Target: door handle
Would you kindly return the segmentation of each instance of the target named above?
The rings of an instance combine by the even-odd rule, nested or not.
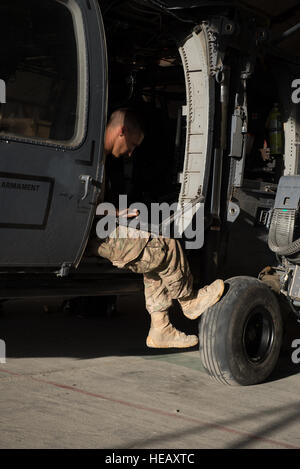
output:
[[[92,176],[88,175],[80,175],[79,178],[84,185],[84,193],[82,197],[81,196],[81,200],[85,200],[87,197],[91,186],[95,186],[100,189],[102,185],[100,182],[92,178]]]

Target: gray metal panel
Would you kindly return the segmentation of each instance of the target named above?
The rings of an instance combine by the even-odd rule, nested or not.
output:
[[[300,267],[297,265],[294,270],[294,271],[291,284],[290,285],[289,296],[293,299],[300,299]]]
[[[23,142],[19,141],[0,140],[0,172],[15,174],[20,178],[45,178],[42,193],[42,201],[26,195],[21,203],[19,197],[7,199],[3,204],[11,203],[11,215],[1,215],[3,220],[21,219],[20,206],[28,215],[28,220],[40,223],[48,187],[48,196],[52,190],[51,201],[48,208],[47,221],[43,229],[4,226],[0,227],[0,241],[2,248],[0,254],[0,266],[48,268],[52,271],[64,263],[77,265],[85,248],[94,217],[95,205],[99,189],[92,186],[85,201],[81,200],[84,188],[79,176],[86,173],[96,180],[100,178],[100,164],[102,157],[103,138],[105,129],[107,103],[106,50],[105,35],[97,0],[76,0],[82,14],[86,38],[86,48],[88,55],[88,96],[92,96],[88,103],[82,103],[88,107],[86,135],[81,145],[75,148],[61,148],[32,141]],[[51,190],[45,182],[50,180],[53,181]]]
[[[214,110],[214,80],[210,74],[209,40],[206,25],[202,24],[200,33],[193,32],[186,40],[179,49],[183,65],[185,75],[187,104],[184,110],[187,119],[187,129],[185,155],[183,172],[181,176],[181,190],[179,198],[179,203],[185,203],[194,201],[201,196],[205,197],[206,193],[210,166],[212,146],[212,137]]]
[[[284,160],[285,164],[284,173],[285,176],[291,175],[295,175],[300,173],[300,167],[299,169],[300,161],[300,117],[299,104],[295,105],[292,105],[290,115],[288,119],[284,124],[285,147],[284,150]]]
[[[298,208],[300,193],[300,176],[284,176],[280,178],[280,179],[276,195],[274,209],[284,209],[288,210],[292,209],[295,210]]]

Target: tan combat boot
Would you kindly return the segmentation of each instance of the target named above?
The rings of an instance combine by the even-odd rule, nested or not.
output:
[[[173,327],[169,321],[168,311],[158,312],[151,313],[151,325],[148,336],[146,342],[147,346],[151,348],[185,348],[192,347],[198,344],[198,337],[195,335],[187,335],[184,333],[179,331],[174,327]]]
[[[183,299],[182,298],[178,300],[181,306],[183,312],[186,317],[193,320],[198,318],[205,310],[213,305],[218,302],[222,295],[224,291],[224,284],[223,280],[218,279],[208,286],[206,286],[193,294],[189,298]]]

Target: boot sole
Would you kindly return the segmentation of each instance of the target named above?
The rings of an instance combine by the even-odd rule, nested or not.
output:
[[[152,348],[188,348],[196,346],[198,343],[198,339],[195,335],[195,339],[194,343],[187,345],[176,345],[172,344],[168,345],[159,345],[153,341],[154,340],[150,337],[147,337],[146,342],[147,347]]]
[[[225,286],[224,281],[222,287],[217,297],[202,311],[198,313],[196,313],[188,314],[184,313],[186,317],[192,320],[199,318],[207,309],[217,303],[221,298],[224,292]]]

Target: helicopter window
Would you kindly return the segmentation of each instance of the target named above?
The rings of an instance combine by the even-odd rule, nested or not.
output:
[[[0,6],[2,25],[0,33],[1,47],[0,77],[6,84],[6,103],[0,104],[0,138],[19,140],[29,139],[37,143],[43,143],[74,147],[78,146],[84,138],[86,115],[85,105],[86,101],[87,63],[83,22],[80,8],[74,0],[68,1],[67,6],[64,1],[46,0],[3,0]]]

